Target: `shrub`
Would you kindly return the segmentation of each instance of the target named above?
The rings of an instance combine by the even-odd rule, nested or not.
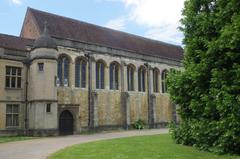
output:
[[[143,120],[140,119],[136,121],[133,125],[134,128],[137,129],[144,129],[145,123]]]
[[[184,34],[184,69],[180,72],[170,72],[168,80],[168,88],[172,101],[179,106],[179,113],[181,117],[181,122],[179,126],[172,124],[170,125],[171,133],[176,142],[182,144],[195,146],[201,149],[212,151],[219,153],[236,153],[240,154],[240,69],[240,5],[240,0],[186,0],[181,21],[182,26],[180,28]]]

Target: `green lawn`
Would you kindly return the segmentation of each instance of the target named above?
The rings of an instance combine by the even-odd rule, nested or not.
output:
[[[50,159],[240,159],[240,156],[233,156],[227,155],[221,156],[207,152],[200,151],[194,148],[175,144],[169,135],[166,134],[164,135],[147,136],[141,137],[136,137],[117,139],[101,141],[93,142],[77,145],[61,150],[50,156]]]
[[[25,140],[34,139],[37,137],[33,137],[21,136],[3,136],[5,137],[0,137],[0,143],[4,143],[9,142],[18,141]]]

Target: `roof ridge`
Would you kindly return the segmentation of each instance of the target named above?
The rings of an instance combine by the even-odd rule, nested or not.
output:
[[[101,28],[105,30],[110,31],[110,30],[115,32],[122,33],[129,36],[134,37],[141,38],[141,39],[154,42],[164,45],[172,46],[181,48],[183,48],[179,45],[174,44],[161,41],[153,39],[148,38],[138,35],[122,31],[117,30],[110,28],[98,25],[91,23],[86,22],[76,19],[60,15],[52,13],[45,11],[39,10],[34,8],[28,7],[29,11],[34,11],[41,12],[41,13],[53,16],[58,17],[64,18],[65,20],[69,20],[73,22],[81,23],[82,24],[91,25],[95,27]]]
[[[14,38],[22,39],[25,40],[34,41],[34,39],[26,38],[14,35],[7,34],[3,33],[0,33],[0,36],[6,36]]]

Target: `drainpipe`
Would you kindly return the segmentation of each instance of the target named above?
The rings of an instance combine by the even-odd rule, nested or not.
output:
[[[89,128],[93,128],[93,121],[92,116],[93,112],[92,107],[92,93],[91,95],[92,91],[92,60],[90,55],[88,54],[91,52],[87,51],[86,50],[86,54],[84,55],[88,60],[88,108],[89,112],[87,113],[89,113],[88,117],[89,115],[88,120],[88,124]]]
[[[147,97],[148,101],[147,99],[148,103],[148,120],[149,128],[152,128],[152,123],[153,125],[152,120],[152,110],[151,106],[152,107],[150,99],[151,97],[150,98],[151,94],[151,90],[150,75],[150,65],[148,63],[144,63],[145,67],[146,65],[147,71],[147,82],[148,88],[147,93]]]
[[[24,61],[24,63],[26,66],[26,75],[25,90],[25,113],[24,122],[25,120],[24,124],[25,122],[24,126],[25,130],[25,135],[28,135],[28,130],[29,128],[28,121],[29,123],[28,118],[28,87],[29,81],[28,83],[29,73],[29,69],[30,65],[29,54],[26,61]]]

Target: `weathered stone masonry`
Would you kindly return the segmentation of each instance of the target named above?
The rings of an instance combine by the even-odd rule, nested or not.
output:
[[[2,34],[0,36],[0,134],[21,134],[26,133],[34,135],[53,135],[71,133],[78,133],[85,130],[94,129],[124,128],[129,130],[133,123],[140,119],[144,121],[150,128],[166,126],[166,123],[176,119],[174,115],[176,110],[172,104],[167,93],[161,91],[165,80],[161,78],[163,72],[172,69],[181,70],[182,51],[181,47],[151,40],[85,23],[77,21],[29,8],[26,14],[21,34],[21,38]],[[11,67],[11,71],[16,68],[20,68],[21,72],[21,87],[17,88],[14,84],[8,89],[7,72],[7,67]],[[84,70],[79,77],[76,73],[78,59],[85,61]],[[96,69],[99,62],[104,65],[102,70],[100,70],[100,76]],[[114,75],[110,74],[113,62],[117,69]],[[129,69],[130,65],[133,69],[131,82],[129,82]],[[10,73],[11,79],[10,85],[15,81],[15,75]],[[62,56],[68,65],[62,64],[59,61]],[[103,84],[104,88],[99,89],[96,83]],[[73,24],[77,28],[71,28],[73,31],[66,29]],[[76,84],[76,79],[81,81],[80,88]],[[129,83],[133,84],[133,90],[129,90]],[[154,75],[153,70],[157,70],[157,79]],[[44,32],[44,21],[48,23],[45,27]],[[72,38],[67,37],[73,32]],[[144,73],[138,72],[141,68]],[[88,29],[85,33],[83,29]],[[118,40],[126,38],[124,41]],[[104,76],[102,76],[102,71],[104,71]],[[65,22],[63,26],[60,23]],[[81,76],[84,72],[85,76]]]

